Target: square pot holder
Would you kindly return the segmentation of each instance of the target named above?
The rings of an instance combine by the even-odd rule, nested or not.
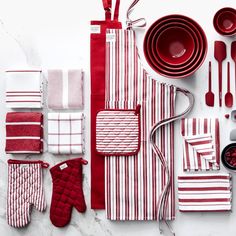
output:
[[[184,171],[191,171],[212,170],[220,170],[220,155],[219,148],[220,150],[219,129],[219,123],[218,119],[212,118],[192,118],[190,119],[182,119],[181,124],[181,129],[183,149],[183,167]]]
[[[106,156],[123,156],[136,155],[140,148],[140,110],[141,106],[137,105],[136,109],[111,109],[103,110],[97,113],[96,122],[96,149],[99,154]]]

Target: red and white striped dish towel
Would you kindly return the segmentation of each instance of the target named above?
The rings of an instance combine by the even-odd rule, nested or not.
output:
[[[55,154],[69,154],[84,153],[84,113],[48,113],[48,152]]]
[[[231,204],[232,192],[231,179],[231,175],[227,173],[224,174],[194,174],[183,176],[178,176],[178,192],[179,206],[179,210],[183,212],[221,211],[230,211],[232,206]]]
[[[6,106],[9,108],[42,108],[43,103],[42,92],[42,82],[41,71],[39,70],[8,70],[10,71],[6,71]]]
[[[219,135],[219,123],[218,119],[200,118],[194,118],[190,119],[182,119],[181,127],[181,131],[183,138],[183,167],[184,171],[189,171],[210,170],[218,170],[220,167],[220,155],[219,150],[220,146]]]
[[[6,147],[5,149],[6,153],[41,153],[43,150],[43,114],[38,112],[11,112],[6,114]]]

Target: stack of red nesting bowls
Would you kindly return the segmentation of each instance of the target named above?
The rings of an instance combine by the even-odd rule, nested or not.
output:
[[[145,36],[144,43],[144,53],[148,63],[156,72],[166,77],[173,78],[183,78],[191,75],[201,66],[205,59],[207,52],[207,39],[203,30],[200,25],[190,18],[182,15],[169,15],[159,19],[150,26]]]

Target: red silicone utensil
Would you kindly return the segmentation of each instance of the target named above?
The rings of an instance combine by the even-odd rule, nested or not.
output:
[[[230,64],[228,61],[227,66],[227,93],[225,95],[225,103],[226,107],[230,107],[229,108],[233,106],[233,96],[231,92],[230,91]]]
[[[221,108],[222,104],[222,63],[223,61],[226,57],[226,44],[224,42],[220,41],[215,41],[214,48],[214,56],[215,58],[218,62],[218,74],[219,97],[219,105]]]
[[[234,41],[233,43],[232,41],[231,48],[231,57],[235,64],[235,98],[236,96],[236,41]]]
[[[205,95],[205,99],[206,105],[213,107],[214,105],[214,93],[212,91],[212,83],[211,68],[211,61],[209,61],[209,79],[208,77],[209,83],[209,89],[207,93]]]

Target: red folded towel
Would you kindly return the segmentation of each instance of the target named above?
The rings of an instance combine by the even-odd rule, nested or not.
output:
[[[43,114],[38,112],[11,112],[6,114],[6,147],[5,149],[6,153],[42,153],[43,149]]]

